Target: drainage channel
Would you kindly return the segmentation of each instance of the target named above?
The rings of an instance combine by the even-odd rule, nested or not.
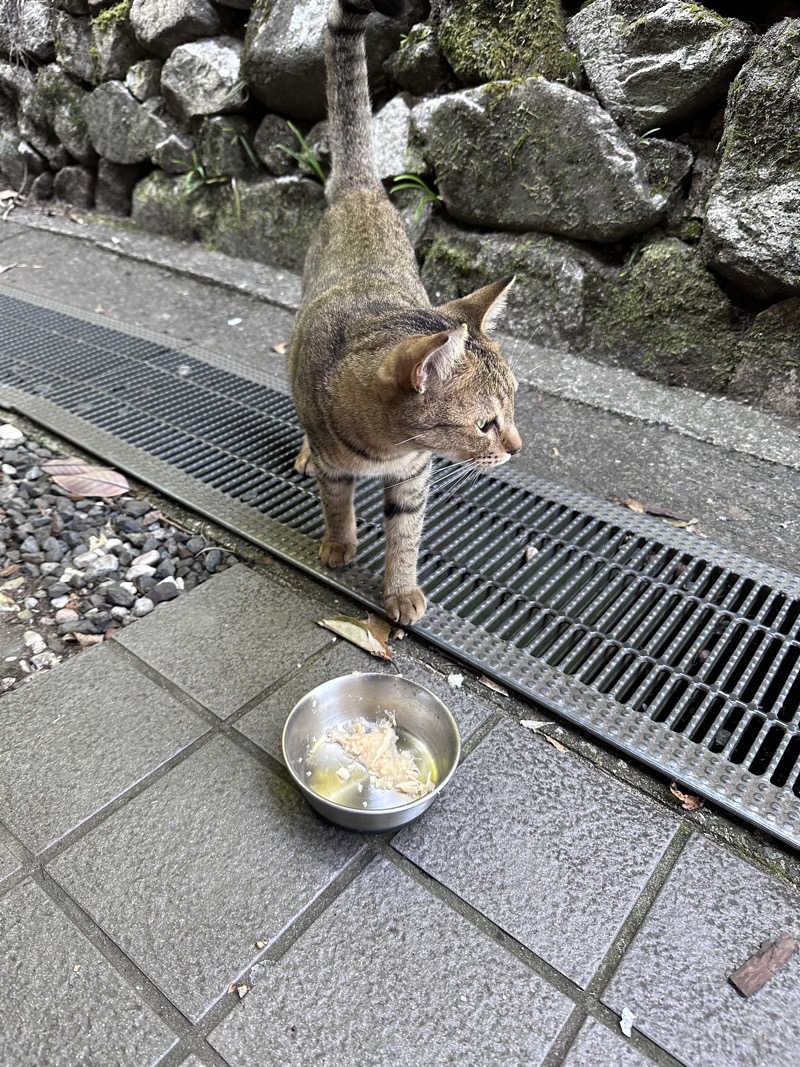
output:
[[[420,582],[429,597],[429,611],[414,631],[474,667],[793,845],[800,845],[800,577],[616,507],[525,475],[488,476],[464,491],[433,488],[420,558]],[[383,560],[382,497],[375,483],[361,483],[355,491],[360,543],[356,565],[344,572],[330,572],[319,565],[316,546],[324,530],[315,484],[294,474],[292,463],[303,436],[290,398],[270,387],[135,334],[0,293],[0,404],[19,411],[371,607],[379,609]]]

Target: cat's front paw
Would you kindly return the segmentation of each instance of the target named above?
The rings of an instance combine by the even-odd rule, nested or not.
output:
[[[304,441],[300,451],[294,461],[294,469],[298,474],[313,478],[317,472],[306,440]]]
[[[412,589],[391,595],[386,594],[384,600],[386,612],[389,618],[401,624],[410,624],[419,620],[425,613],[427,606],[426,598],[422,590],[417,587]]]
[[[321,542],[319,553],[320,559],[324,565],[333,568],[339,568],[344,566],[352,561],[356,554],[357,546],[355,543],[344,543],[336,542],[325,539]]]

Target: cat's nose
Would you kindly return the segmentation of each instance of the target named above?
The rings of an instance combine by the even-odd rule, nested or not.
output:
[[[522,447],[522,441],[520,436],[515,427],[509,427],[504,435],[504,445],[509,455],[514,456],[520,452]]]

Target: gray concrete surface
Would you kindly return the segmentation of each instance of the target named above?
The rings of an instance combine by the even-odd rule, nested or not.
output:
[[[105,645],[85,652],[0,701],[0,753],[22,741],[51,773],[25,780],[16,759],[0,761],[0,977],[4,999],[0,1064],[227,1065],[457,1062],[554,1067],[558,1064],[784,1066],[800,1038],[797,959],[752,1001],[743,1002],[726,986],[726,976],[766,938],[797,927],[800,895],[776,869],[714,843],[692,816],[678,810],[665,785],[622,783],[560,731],[566,752],[518,726],[530,708],[481,686],[468,670],[461,690],[447,686],[448,663],[411,637],[396,644],[400,669],[432,686],[454,705],[466,736],[464,763],[449,788],[416,824],[397,835],[360,836],[325,824],[305,805],[278,759],[276,729],[289,704],[304,687],[344,670],[372,670],[377,662],[357,648],[308,640],[315,618],[358,609],[275,563],[257,570],[240,565],[137,622]],[[265,647],[280,630],[282,647],[245,665],[243,686],[233,679],[242,661],[222,659],[231,681],[221,708],[205,640],[191,640],[194,623],[222,635],[253,610],[264,613]],[[617,1025],[623,1006],[634,1012],[634,1034],[626,1040]],[[242,630],[250,644],[259,637],[252,619]]]

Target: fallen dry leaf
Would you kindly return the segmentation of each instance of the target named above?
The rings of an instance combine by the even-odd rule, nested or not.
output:
[[[240,1000],[244,998],[249,991],[249,987],[243,983],[236,986],[236,991],[238,995]]]
[[[559,449],[555,446],[553,446],[553,453],[554,457],[559,458],[561,454],[560,453]]]
[[[477,680],[486,687],[504,696],[509,696],[509,692],[501,685],[482,674]]]
[[[11,189],[7,189],[0,191],[0,202],[3,202],[16,199],[17,195],[16,191]]]
[[[42,464],[42,469],[48,473],[55,483],[76,497],[111,497],[121,495],[129,490],[129,485],[125,477],[115,470],[91,465],[75,457],[69,457],[47,461]]]
[[[546,720],[540,720],[524,719],[520,721],[520,725],[534,732],[536,732],[547,726],[554,725],[552,721]]]
[[[728,980],[742,996],[749,997],[760,989],[784,965],[797,949],[798,943],[793,936],[784,932],[775,941],[763,943],[758,951],[751,956],[747,961],[729,975]]]
[[[14,269],[20,265],[17,263],[13,263],[9,264],[0,266],[0,275],[6,272]]]
[[[542,732],[541,736],[559,752],[564,753],[568,751],[565,746],[557,740],[549,735]]]
[[[622,501],[624,506],[639,514],[644,514],[646,509],[640,502],[632,498],[627,498]]]
[[[288,346],[288,342],[281,342],[272,346],[272,350],[277,353],[282,355],[286,353]]]
[[[327,619],[317,620],[317,624],[358,646],[376,657],[391,660],[392,654],[387,644],[374,633],[369,624],[369,617],[365,620],[361,620],[347,616],[339,616]]]
[[[371,613],[367,615],[366,623],[375,637],[384,644],[388,644],[392,629],[392,625],[388,621],[377,615]]]
[[[671,794],[677,798],[681,803],[681,807],[687,811],[694,811],[698,809],[702,806],[702,800],[695,795],[683,792],[679,790],[676,783],[672,782],[669,787]]]

